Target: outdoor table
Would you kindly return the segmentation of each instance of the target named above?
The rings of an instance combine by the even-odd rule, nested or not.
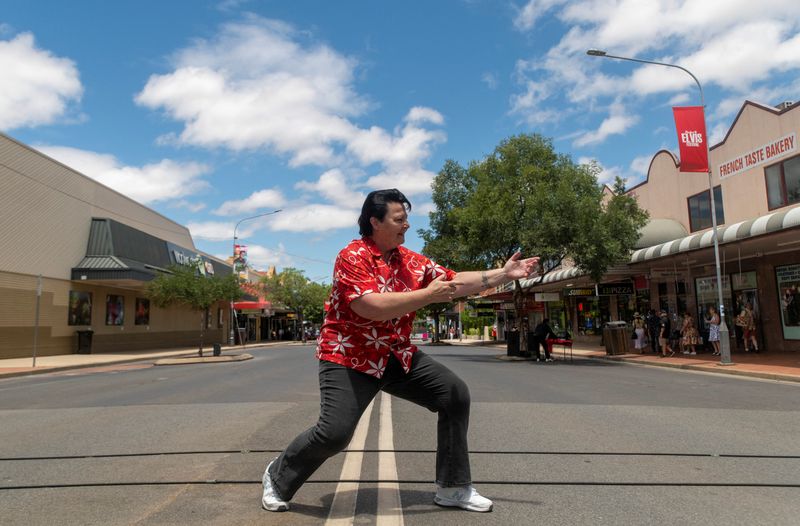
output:
[[[573,360],[573,346],[572,348],[573,341],[569,339],[558,338],[556,339],[547,339],[546,344],[548,347],[548,353],[552,355],[554,345],[555,346],[561,346],[562,350],[562,356],[565,361],[566,359],[566,352],[569,348],[570,358],[570,362],[574,361]]]

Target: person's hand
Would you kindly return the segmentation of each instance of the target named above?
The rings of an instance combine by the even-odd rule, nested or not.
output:
[[[454,281],[446,281],[446,276],[442,275],[433,280],[426,289],[429,293],[430,303],[440,303],[452,301],[455,297],[456,289],[462,283]]]
[[[539,257],[533,257],[525,259],[521,259],[521,252],[517,252],[504,264],[504,270],[508,279],[511,280],[526,278],[532,274],[538,268]]]

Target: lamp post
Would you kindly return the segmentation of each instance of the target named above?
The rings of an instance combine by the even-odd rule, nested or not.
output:
[[[725,310],[723,301],[721,267],[719,253],[718,230],[714,192],[707,136],[705,141],[708,163],[708,177],[713,234],[712,235],[715,260],[720,323],[720,346],[721,354],[720,365],[732,365],[730,350],[729,330],[725,321]],[[611,55],[605,51],[596,49],[590,49],[586,52],[588,56],[608,58],[662,66],[680,69],[689,75],[694,81],[699,89],[701,105],[704,113],[705,107],[702,87],[697,77],[687,69],[679,65],[641,59]]]
[[[236,245],[237,237],[236,233],[239,226],[243,222],[258,218],[275,214],[281,212],[283,209],[277,209],[270,212],[259,214],[241,219],[236,224],[234,228],[233,237],[232,251],[234,267],[234,272],[236,272]],[[232,346],[235,342],[234,324],[236,325],[236,329],[238,329],[238,321],[233,303],[231,302],[232,321],[230,330],[229,343]]]

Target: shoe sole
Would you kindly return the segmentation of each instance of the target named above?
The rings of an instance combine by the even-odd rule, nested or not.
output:
[[[468,511],[479,512],[491,512],[493,508],[492,504],[488,508],[480,507],[474,505],[466,504],[460,501],[445,499],[441,498],[437,496],[438,497],[434,497],[434,503],[440,506],[445,507],[457,507]]]

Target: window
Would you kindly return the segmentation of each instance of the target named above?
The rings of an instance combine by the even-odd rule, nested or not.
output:
[[[711,211],[711,207],[709,195],[709,191],[707,190],[698,194],[691,196],[687,199],[688,203],[690,220],[690,227],[692,232],[712,227]],[[717,223],[719,225],[724,224],[724,212],[721,188],[719,185],[714,188],[714,195]]]
[[[797,156],[766,168],[765,173],[768,197],[768,206],[770,210],[781,207],[800,202],[800,156]]]

